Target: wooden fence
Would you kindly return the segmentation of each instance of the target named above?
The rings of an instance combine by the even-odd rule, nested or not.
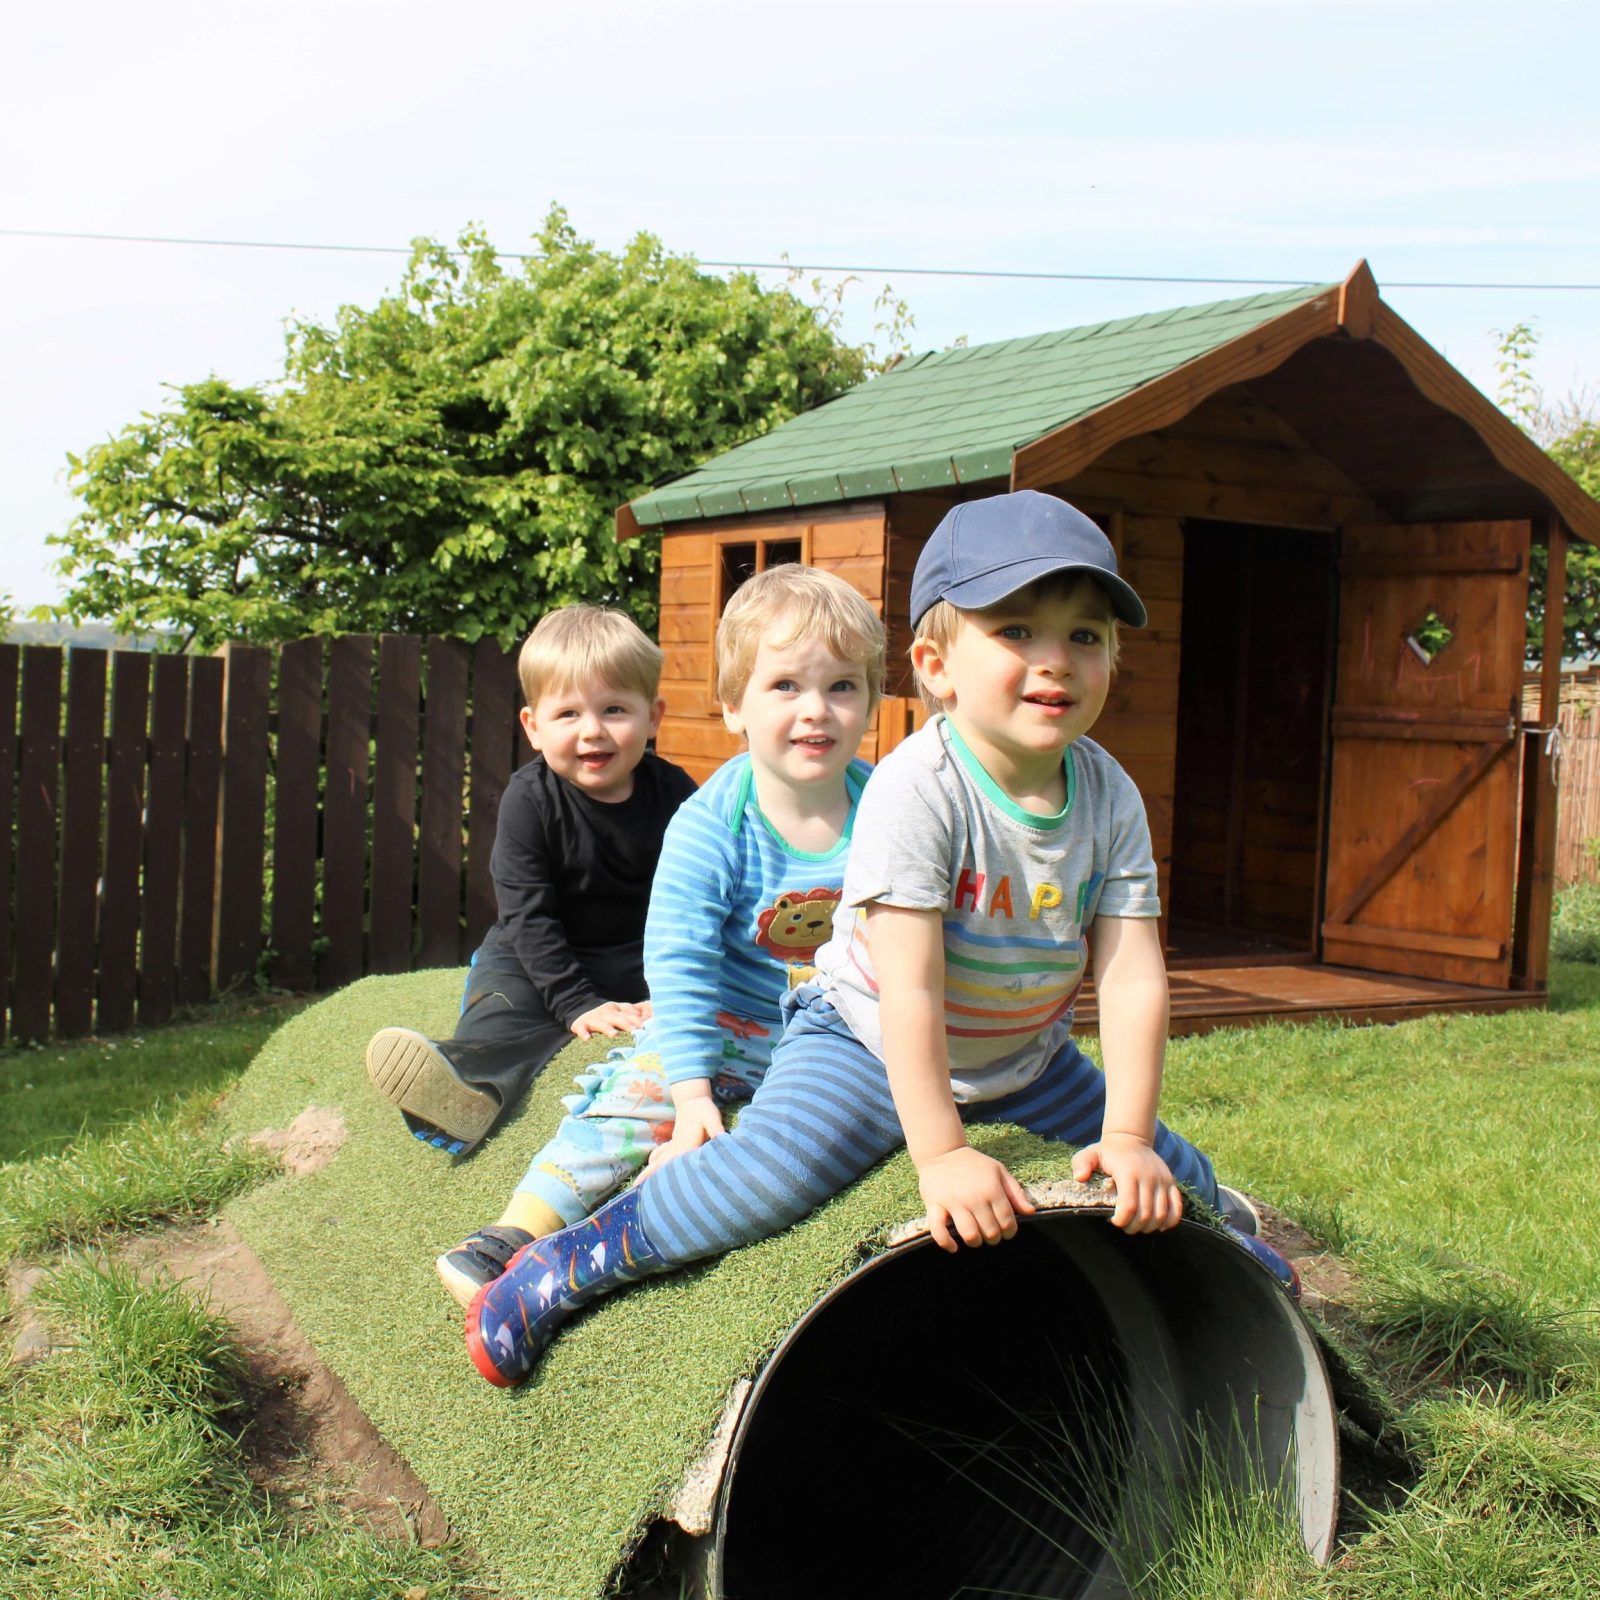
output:
[[[1559,726],[1561,751],[1557,772],[1558,794],[1556,857],[1552,875],[1557,886],[1600,882],[1600,669],[1588,668],[1579,672],[1563,672],[1561,683]],[[1531,676],[1524,686],[1524,719],[1536,722],[1538,711],[1537,680]]]
[[[0,1031],[14,1040],[113,1032],[166,1020],[175,1008],[264,975],[287,989],[331,988],[365,974],[462,962],[496,917],[490,857],[499,800],[512,770],[528,754],[515,716],[521,701],[512,658],[494,644],[384,635],[301,640],[275,650],[234,646],[211,658],[0,645],[0,880]]]
[[[1558,782],[1559,787],[1557,849],[1554,876],[1559,885],[1600,882],[1600,695],[1591,681],[1587,694],[1580,685],[1570,700],[1564,692],[1559,724],[1562,737]]]
[[[529,753],[516,723],[520,697],[512,658],[493,644],[385,635],[299,640],[275,650],[235,646],[208,658],[0,644],[0,1038],[33,1039],[119,1032],[263,975],[286,989],[329,989],[366,974],[462,962],[496,917],[490,858],[499,800],[512,771]],[[1600,869],[1588,843],[1600,837],[1600,673],[1563,682],[1557,883],[1597,880]],[[900,737],[918,720],[907,702]],[[1525,715],[1536,715],[1537,689],[1530,690]]]

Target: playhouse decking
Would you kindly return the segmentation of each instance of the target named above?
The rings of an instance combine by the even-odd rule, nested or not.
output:
[[[1208,962],[1176,965],[1169,971],[1172,1037],[1205,1033],[1219,1028],[1271,1021],[1296,1022],[1336,1019],[1354,1023],[1389,1023],[1446,1012],[1488,1013],[1545,1004],[1543,992],[1497,989],[1421,979],[1297,960],[1229,965]],[[1098,1024],[1092,981],[1086,983],[1075,1010],[1075,1031],[1092,1034]]]
[[[1600,543],[1600,507],[1383,304],[1364,264],[1348,280],[919,357],[618,510],[618,535],[662,531],[663,753],[701,776],[735,750],[711,693],[710,641],[725,597],[747,572],[795,559],[839,571],[881,609],[890,630],[891,681],[862,753],[879,758],[922,719],[906,667],[908,587],[918,550],[941,515],[958,500],[1027,486],[1059,493],[1101,520],[1150,612],[1149,628],[1124,634],[1122,665],[1095,735],[1128,769],[1146,798],[1161,876],[1177,1029],[1286,1013],[1359,1017],[1540,1002],[1546,974],[1554,793],[1542,730],[1556,714],[1553,670],[1536,721],[1522,720],[1523,629],[1531,545],[1543,542],[1559,575],[1570,536]],[[1555,583],[1544,636],[1559,640],[1561,584]]]

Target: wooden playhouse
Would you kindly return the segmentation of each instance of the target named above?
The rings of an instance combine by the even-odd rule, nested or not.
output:
[[[749,571],[795,559],[838,571],[881,608],[889,629],[891,678],[862,754],[880,757],[922,720],[906,667],[908,585],[921,542],[956,501],[1028,486],[1060,494],[1101,521],[1150,613],[1150,627],[1125,633],[1121,666],[1096,736],[1123,762],[1145,795],[1161,874],[1176,1033],[1265,1016],[1330,1014],[1365,1020],[1544,1003],[1555,799],[1547,727],[1554,721],[1559,648],[1551,650],[1537,720],[1524,721],[1521,699],[1530,548],[1545,545],[1553,574],[1543,637],[1560,642],[1563,553],[1573,536],[1600,544],[1600,507],[1383,302],[1364,263],[1342,284],[1294,289],[918,357],[618,510],[618,536],[662,532],[660,640],[666,652],[661,752],[701,776],[736,750],[712,695],[710,640],[725,597]]]

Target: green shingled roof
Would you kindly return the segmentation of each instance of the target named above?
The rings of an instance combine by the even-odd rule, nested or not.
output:
[[[718,516],[826,503],[1008,477],[1014,450],[1326,292],[1329,286],[1316,285],[1160,312],[968,348],[920,355],[763,435],[713,459],[693,472],[630,503],[636,519],[645,527]]]

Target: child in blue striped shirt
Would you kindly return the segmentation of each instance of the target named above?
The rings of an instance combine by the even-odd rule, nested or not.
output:
[[[883,625],[865,600],[837,575],[786,564],[751,577],[731,598],[716,634],[717,689],[726,724],[749,748],[719,769],[676,813],[663,840],[645,928],[644,966],[653,1014],[627,1047],[580,1077],[555,1136],[537,1153],[501,1218],[438,1259],[439,1276],[462,1304],[501,1273],[514,1251],[578,1221],[649,1165],[653,1169],[723,1133],[722,1108],[749,1099],[765,1074],[782,1025],[779,1004],[784,992],[811,975],[814,954],[831,936],[855,810],[868,770],[855,755],[880,690],[884,666]]]

